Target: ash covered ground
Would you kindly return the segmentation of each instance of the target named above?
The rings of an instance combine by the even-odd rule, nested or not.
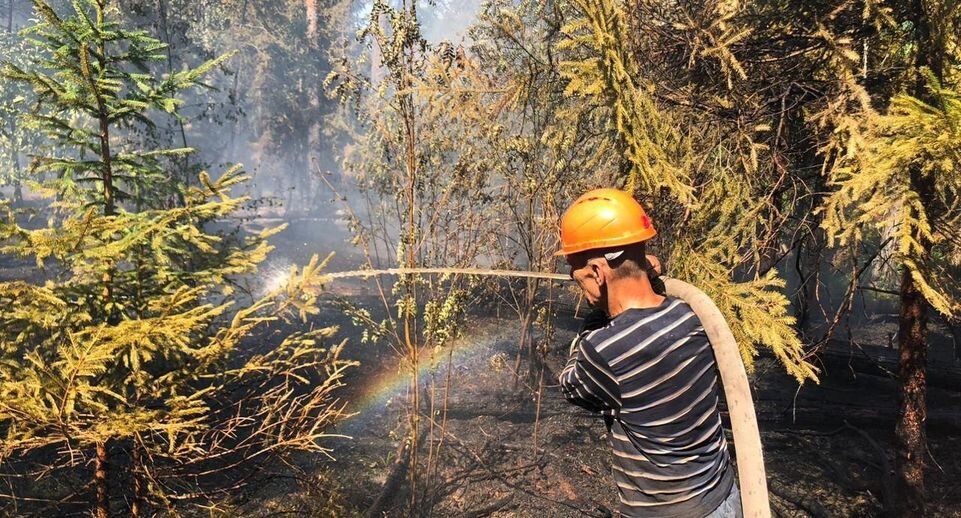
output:
[[[419,473],[427,473],[429,455],[432,476],[419,490],[417,511],[435,516],[607,516],[616,504],[603,421],[567,403],[549,379],[539,406],[522,384],[516,389],[510,360],[517,351],[509,321],[491,318],[475,322],[470,334],[455,346],[472,350],[452,363],[445,425],[441,431],[442,411],[435,412],[435,426],[419,447]],[[884,411],[895,395],[894,381],[877,376],[829,373],[819,386],[807,385],[798,393],[796,384],[769,357],[760,359],[754,381],[773,508],[776,516],[880,516],[883,496],[882,472],[892,466],[894,410]],[[338,430],[353,438],[331,440],[334,459],[303,467],[306,473],[321,473],[335,481],[345,516],[363,514],[379,495],[397,454],[398,437],[407,429],[404,394],[395,394],[382,405],[367,408]],[[961,462],[959,429],[943,421],[929,430],[931,468],[927,474],[932,516],[961,516]],[[288,481],[277,481],[278,488],[263,488],[264,495],[253,499],[248,509],[255,514],[277,512],[312,512],[312,503],[288,496],[304,489]],[[959,393],[934,388],[931,395],[931,412],[960,408]],[[389,516],[408,516],[411,495],[406,482],[387,506]],[[352,392],[361,391],[366,372],[374,367],[359,367]],[[564,347],[558,347],[549,364],[555,372],[561,367]],[[446,369],[438,369],[435,376],[446,379]],[[429,428],[430,418],[424,414],[422,424]],[[280,491],[288,497],[270,497]]]

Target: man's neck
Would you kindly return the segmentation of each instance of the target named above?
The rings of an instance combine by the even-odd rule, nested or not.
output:
[[[654,292],[647,275],[642,275],[614,280],[607,285],[607,314],[612,318],[629,309],[645,309],[659,306],[666,298]]]

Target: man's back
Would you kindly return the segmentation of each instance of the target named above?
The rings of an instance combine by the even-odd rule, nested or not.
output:
[[[570,401],[587,409],[604,413],[608,429],[608,438],[613,451],[613,471],[621,500],[620,512],[626,516],[704,516],[714,510],[731,492],[734,477],[717,407],[719,387],[713,351],[699,320],[686,303],[678,299],[666,298],[660,306],[642,309],[627,309],[604,327],[582,335],[573,343],[577,349],[560,377],[562,388]]]

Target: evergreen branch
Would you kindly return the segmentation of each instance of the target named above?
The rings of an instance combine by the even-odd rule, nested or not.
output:
[[[611,0],[576,0],[576,4],[583,17],[582,21],[566,25],[565,29],[572,38],[560,48],[585,47],[594,55],[581,61],[562,62],[562,74],[569,82],[565,94],[600,98],[614,112],[615,128],[626,149],[625,153],[631,167],[627,180],[627,189],[632,192],[640,189],[654,196],[663,187],[682,204],[689,205],[694,202],[693,192],[688,175],[677,159],[677,151],[683,147],[680,137],[667,120],[666,114],[658,108],[651,94],[652,86],[640,86],[634,81],[639,74],[627,51],[623,46],[627,39],[622,7]]]

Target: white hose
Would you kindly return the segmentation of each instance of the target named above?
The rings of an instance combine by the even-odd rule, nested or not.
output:
[[[736,341],[725,319],[715,304],[705,293],[693,286],[677,279],[663,278],[668,295],[685,301],[699,318],[712,346],[725,393],[734,439],[743,512],[745,517],[758,518],[767,518],[771,516],[762,447],[749,383]]]

